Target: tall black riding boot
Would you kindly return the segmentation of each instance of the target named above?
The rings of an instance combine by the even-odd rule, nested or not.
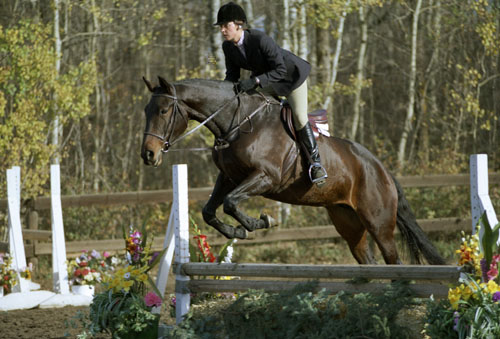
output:
[[[309,170],[309,175],[311,182],[315,184],[319,187],[323,186],[326,182],[327,174],[325,168],[321,164],[318,146],[317,146],[313,131],[309,123],[309,121],[301,130],[297,131],[300,144],[302,145],[303,152],[308,160],[310,165]]]

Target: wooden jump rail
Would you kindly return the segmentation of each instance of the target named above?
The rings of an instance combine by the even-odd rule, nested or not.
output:
[[[277,292],[311,280],[318,281],[317,289],[325,289],[331,293],[337,293],[343,291],[354,293],[366,292],[373,293],[381,293],[387,285],[387,282],[354,283],[335,281],[323,281],[327,279],[362,279],[420,281],[433,281],[433,283],[416,283],[408,285],[415,295],[419,297],[428,297],[432,294],[436,297],[445,297],[448,293],[448,283],[459,281],[460,267],[448,265],[425,266],[419,265],[307,265],[277,264],[195,263],[190,262],[174,266],[174,270],[179,274],[191,277],[186,281],[176,282],[176,291],[181,290],[192,292],[236,292],[249,289],[263,289],[269,292]],[[293,281],[270,280],[218,279],[209,278],[193,279],[197,276],[226,277],[257,277],[289,279],[302,279]]]

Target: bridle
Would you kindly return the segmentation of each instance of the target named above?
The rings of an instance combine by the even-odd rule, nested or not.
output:
[[[173,131],[177,111],[180,112],[178,100],[176,93],[176,90],[174,86],[172,86],[174,95],[171,95],[163,93],[155,93],[151,96],[156,97],[166,97],[173,100],[171,104],[166,109],[167,113],[172,107],[172,113],[170,117],[171,121],[167,123],[162,113],[160,116],[164,119],[167,126],[163,135],[156,134],[148,131],[144,131],[144,135],[149,135],[160,139],[163,143],[161,151],[166,154],[173,143],[168,142]],[[185,119],[187,124],[187,119],[181,112],[181,116]],[[169,134],[169,127],[171,126],[171,131]]]
[[[188,118],[183,115],[180,110],[177,96],[175,86],[171,85],[173,91],[173,95],[162,93],[156,93],[151,96],[156,97],[165,97],[173,100],[171,104],[167,107],[167,113],[172,107],[173,111],[170,117],[170,121],[167,125],[164,135],[161,135],[146,131],[143,135],[149,135],[160,139],[163,143],[161,151],[163,153],[167,153],[170,147],[176,143],[190,135],[206,124],[214,118],[230,103],[236,98],[239,98],[242,92],[239,92],[225,102],[212,114],[197,126],[180,137],[171,142],[169,140],[174,128],[175,118],[177,111],[187,122]],[[251,118],[261,110],[273,103],[261,93],[258,92],[265,100],[259,107],[241,121],[234,127],[225,134],[228,137],[242,126],[247,120],[251,125]],[[214,147],[217,149],[227,148],[229,145],[225,138],[220,138],[215,142],[219,145]],[[247,132],[249,133],[254,130],[252,125],[251,130]],[[239,104],[236,112],[239,112]]]

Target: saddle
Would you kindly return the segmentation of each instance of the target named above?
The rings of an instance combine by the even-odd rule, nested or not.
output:
[[[324,109],[318,109],[308,113],[308,119],[314,134],[316,140],[318,139],[320,134],[326,136],[330,136],[328,129],[329,129],[327,115],[327,111]],[[284,101],[282,104],[281,113],[280,117],[286,131],[293,140],[297,142],[297,138],[293,122],[292,109],[288,102]]]

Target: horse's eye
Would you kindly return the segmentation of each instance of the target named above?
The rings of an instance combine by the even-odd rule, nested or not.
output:
[[[160,113],[163,115],[167,113],[168,111],[168,109],[160,109]]]

